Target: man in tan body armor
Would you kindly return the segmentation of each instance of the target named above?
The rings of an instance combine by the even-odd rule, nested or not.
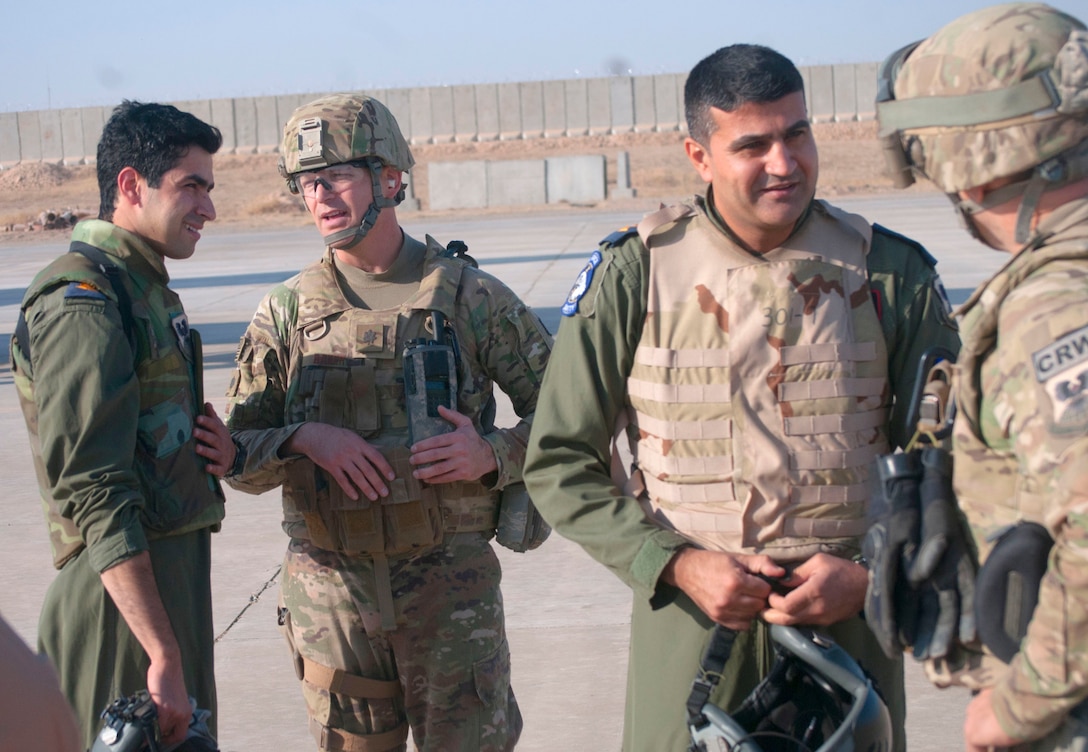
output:
[[[506,511],[517,499],[525,444],[552,339],[538,319],[504,284],[479,270],[461,247],[411,239],[398,224],[394,208],[404,197],[403,175],[414,162],[393,115],[378,100],[359,94],[338,94],[298,108],[285,126],[281,170],[292,191],[301,194],[327,247],[324,257],[266,295],[239,346],[237,375],[231,387],[228,423],[243,455],[227,482],[250,493],[283,487],[284,531],[291,537],[284,565],[280,622],[293,653],[315,738],[321,750],[403,750],[410,726],[418,750],[500,751],[513,750],[523,723],[510,683],[510,657],[504,626],[499,564],[490,543],[497,531],[504,542]],[[495,428],[494,386],[505,391],[521,421],[511,429]]]
[[[736,45],[721,49],[695,66],[686,83],[687,155],[708,186],[707,196],[648,215],[636,228],[604,239],[568,296],[556,349],[560,369],[548,370],[527,458],[526,477],[533,498],[550,524],[616,573],[635,591],[624,739],[624,750],[685,750],[689,742],[683,703],[715,622],[741,631],[712,702],[729,710],[751,691],[772,665],[767,624],[808,625],[823,628],[880,681],[896,730],[895,749],[904,750],[902,663],[885,658],[860,617],[868,575],[856,560],[865,523],[867,469],[877,455],[906,442],[904,413],[921,353],[930,345],[958,346],[930,257],[915,243],[814,199],[818,162],[800,75],[790,60],[762,46]],[[626,435],[635,459],[630,476],[614,458],[613,439]]]
[[[1005,266],[960,308],[964,344],[955,370],[952,389],[956,410],[952,432],[953,486],[983,564],[973,589],[980,641],[951,645],[948,654],[926,666],[938,684],[959,683],[979,691],[968,707],[964,732],[968,749],[1085,750],[1088,746],[1088,431],[1088,141],[1088,33],[1083,22],[1041,3],[1013,3],[980,10],[953,21],[929,38],[895,52],[883,66],[878,116],[894,173],[907,186],[919,174],[947,193],[971,232],[987,245],[1011,255]],[[1014,586],[1024,584],[1025,556],[1006,552],[1037,535],[1049,536],[1041,550],[1037,597],[1018,604]],[[1022,629],[1008,629],[1025,605]],[[938,582],[923,582],[916,590],[945,586]],[[1037,546],[1015,549],[1031,553]]]

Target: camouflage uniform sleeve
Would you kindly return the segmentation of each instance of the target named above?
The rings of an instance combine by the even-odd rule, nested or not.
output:
[[[905,447],[913,433],[913,427],[906,426],[906,416],[923,353],[932,346],[943,346],[955,354],[959,351],[960,337],[932,258],[922,247],[915,242],[877,226],[874,230],[872,247],[868,259],[871,286],[887,344],[889,378],[893,393],[893,405],[889,426],[889,438],[893,446]]]
[[[1059,725],[1070,709],[1088,697],[1088,387],[1088,284],[1075,270],[1071,273],[1058,271],[1034,275],[1004,301],[1000,314],[997,350],[983,363],[981,433],[994,450],[1012,453],[1019,466],[1017,490],[1045,503],[1044,521],[1055,542],[1026,637],[1006,676],[994,687],[993,708],[1002,727],[1012,738],[1037,739]]]
[[[240,342],[236,357],[236,369],[227,393],[228,399],[226,423],[234,440],[245,450],[246,458],[240,473],[224,478],[231,487],[244,492],[259,494],[277,487],[283,482],[288,458],[280,458],[280,448],[302,423],[286,424],[286,406],[290,360],[290,338],[297,312],[297,298],[289,287],[281,285],[270,292],[262,301]]]
[[[646,307],[648,254],[636,235],[614,249],[603,247],[586,290],[578,297],[591,262],[579,277],[567,305],[577,297],[577,310],[563,318],[541,392],[539,409],[531,434],[526,463],[526,482],[531,496],[544,518],[561,534],[582,546],[594,558],[606,566],[635,591],[636,596],[650,600],[670,587],[657,582],[662,571],[677,549],[688,543],[682,537],[649,522],[636,499],[623,495],[611,478],[611,446],[618,415],[624,409],[627,378],[642,328]]]
[[[133,365],[134,356],[115,303],[101,293],[67,297],[63,285],[37,299],[27,312],[31,336],[32,362],[43,462],[60,513],[74,522],[86,544],[91,565],[99,573],[147,549],[148,545],[140,517],[146,502],[137,477],[132,468],[136,448],[140,402],[139,385]]]
[[[519,421],[514,427],[497,428],[483,435],[492,448],[498,465],[494,482],[489,476],[484,480],[497,490],[522,480],[526,446],[536,407],[538,394],[552,347],[552,337],[537,316],[505,285],[493,277],[482,272],[466,269],[462,285],[463,312],[468,316],[468,326],[474,334],[475,353],[478,369],[474,369],[474,376],[479,382],[472,387],[478,392],[490,390],[490,381],[508,396]]]

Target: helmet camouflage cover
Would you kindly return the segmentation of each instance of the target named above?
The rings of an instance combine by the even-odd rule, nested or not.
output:
[[[375,158],[385,165],[407,173],[415,162],[393,114],[379,101],[364,94],[342,93],[320,98],[296,109],[285,125],[279,166],[281,174],[293,189],[295,174],[346,162]]]
[[[1011,3],[987,8],[958,18],[915,47],[902,50],[884,64],[881,98],[877,108],[883,137],[897,140],[889,148],[900,150],[910,167],[926,176],[946,193],[969,189],[999,178],[1020,174],[1088,140],[1088,36],[1079,20],[1042,3]]]

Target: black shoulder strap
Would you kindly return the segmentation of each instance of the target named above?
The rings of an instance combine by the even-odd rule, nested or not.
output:
[[[703,708],[715,686],[719,683],[725,666],[729,659],[737,636],[736,631],[718,624],[714,628],[711,638],[706,647],[690,694],[686,703],[688,725],[700,728],[709,723],[703,713]]]
[[[81,241],[73,241],[68,251],[82,254],[99,267],[109,282],[117,298],[119,311],[126,337],[135,348],[135,343],[131,301],[126,287],[121,277],[121,269],[110,260],[104,252],[97,248]],[[29,332],[24,310],[20,309],[15,329],[15,338],[28,360],[32,360]]]

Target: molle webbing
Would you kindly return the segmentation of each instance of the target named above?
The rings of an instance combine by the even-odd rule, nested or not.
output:
[[[868,223],[816,202],[801,229],[783,247],[761,255],[750,254],[717,229],[700,208],[666,210],[647,217],[638,229],[651,254],[647,315],[627,382],[629,437],[637,467],[626,489],[645,489],[647,512],[665,525],[714,550],[768,552],[781,559],[850,547],[865,530],[864,509],[868,463],[887,448],[886,428],[889,394],[886,346],[869,290],[866,259],[872,232]]]
[[[851,538],[863,535],[868,528],[864,519],[844,520],[810,518],[793,516],[784,518],[780,537],[797,538]],[[743,532],[740,516],[715,513],[690,512],[685,510],[670,509],[667,514],[668,522],[678,530],[692,532],[698,534],[724,534],[732,536],[739,535]]]

